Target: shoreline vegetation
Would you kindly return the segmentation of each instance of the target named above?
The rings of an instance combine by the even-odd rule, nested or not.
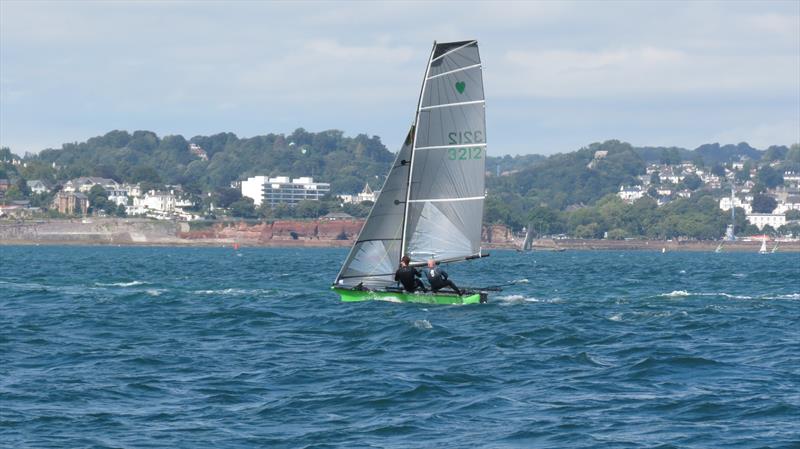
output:
[[[0,222],[0,245],[89,245],[126,246],[231,247],[235,244],[244,247],[335,248],[347,248],[352,245],[363,223],[361,220],[324,221],[320,220],[312,221],[280,220],[249,225],[243,222],[218,222],[193,231],[187,223],[132,219],[93,218],[89,219]],[[718,240],[582,239],[544,239],[534,239],[532,252],[541,252],[599,250],[629,250],[714,252],[721,243],[721,252],[757,252],[761,245],[761,240],[723,242]],[[484,227],[483,250],[518,250],[523,242],[506,227],[497,225]],[[769,251],[777,245],[777,252],[800,252],[800,240],[788,241],[768,240]]]

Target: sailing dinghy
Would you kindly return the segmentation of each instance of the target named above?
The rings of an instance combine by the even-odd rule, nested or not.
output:
[[[483,80],[477,40],[434,44],[427,65],[414,122],[389,172],[384,185],[359,235],[331,288],[345,301],[382,300],[443,304],[468,304],[486,302],[486,291],[469,290],[460,295],[455,293],[408,293],[399,288],[393,277],[402,255],[409,255],[412,266],[423,266],[430,257],[444,264],[485,257],[480,247],[485,190],[484,186],[486,141]]]

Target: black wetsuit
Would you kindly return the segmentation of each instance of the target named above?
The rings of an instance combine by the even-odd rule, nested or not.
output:
[[[423,291],[427,290],[420,279],[421,275],[415,268],[407,266],[402,266],[395,272],[395,280],[401,283],[406,291],[413,292],[419,289]]]
[[[425,272],[427,279],[430,283],[431,289],[434,292],[446,287],[453,289],[456,293],[461,294],[461,292],[457,286],[449,279],[447,273],[442,269],[436,266],[434,269],[426,268]]]

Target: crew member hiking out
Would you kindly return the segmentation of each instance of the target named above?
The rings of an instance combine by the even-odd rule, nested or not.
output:
[[[427,291],[424,285],[420,279],[421,276],[418,270],[409,266],[410,262],[410,258],[407,256],[403,256],[399,267],[395,274],[395,281],[400,282],[406,291],[414,293],[418,289],[424,292]]]
[[[438,267],[434,259],[428,259],[428,267],[425,271],[426,276],[431,288],[434,293],[443,288],[448,287],[455,291],[459,296],[463,293],[452,281],[448,279],[448,275],[442,268]]]

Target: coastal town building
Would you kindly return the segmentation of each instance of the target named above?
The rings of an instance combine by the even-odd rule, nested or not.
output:
[[[189,146],[189,150],[193,155],[198,156],[201,160],[206,161],[208,161],[208,157],[206,151],[200,146],[194,143],[190,143]]]
[[[752,206],[750,202],[752,200],[752,196],[750,196],[748,201],[747,196],[744,201],[743,199],[735,195],[732,202],[730,197],[726,196],[721,198],[719,202],[719,208],[723,211],[728,211],[731,209],[731,205],[736,208],[741,208],[748,214],[752,213]]]
[[[201,218],[187,209],[193,208],[194,204],[191,200],[180,198],[175,194],[174,190],[168,192],[151,190],[143,195],[133,199],[133,205],[127,208],[127,214],[132,215],[143,216],[163,220],[175,219],[187,221]]]
[[[643,186],[629,186],[631,187],[620,186],[620,189],[617,195],[625,202],[630,204],[643,197],[646,193],[642,187]]]
[[[31,207],[29,200],[15,200],[4,204],[0,204],[0,218],[27,218],[41,211],[39,207]]]
[[[49,186],[45,182],[41,180],[27,180],[27,185],[31,192],[37,194],[41,194],[48,193],[50,190]]]
[[[128,191],[123,188],[113,190],[107,190],[108,197],[108,201],[112,202],[118,206],[127,206],[129,202]]]
[[[344,194],[338,195],[341,199],[343,203],[359,203],[367,201],[375,202],[380,191],[373,191],[370,187],[368,183],[366,183],[364,189],[359,193],[354,195]]]
[[[85,194],[78,192],[64,192],[62,191],[55,195],[53,202],[53,206],[59,213],[69,215],[86,215],[88,212],[89,203],[88,198]]]
[[[351,220],[355,218],[354,217],[344,212],[329,212],[329,213],[320,217],[320,220],[327,221]]]
[[[777,229],[786,224],[786,218],[784,214],[767,214],[753,213],[746,216],[748,222],[761,230],[768,225],[775,229]]]
[[[68,193],[76,192],[87,193],[96,185],[100,185],[107,190],[116,190],[120,188],[120,184],[112,179],[99,177],[80,177],[67,181],[64,185],[62,191]]]
[[[304,200],[318,200],[330,192],[330,183],[314,182],[312,177],[303,177],[291,179],[286,176],[268,178],[264,176],[254,176],[242,182],[241,192],[243,196],[253,199],[255,206],[267,204],[271,207],[281,204],[287,204],[292,205]]]
[[[242,196],[250,198],[253,200],[255,207],[260,207],[263,201],[263,192],[264,186],[268,181],[268,176],[254,176],[240,182],[240,185]]]

